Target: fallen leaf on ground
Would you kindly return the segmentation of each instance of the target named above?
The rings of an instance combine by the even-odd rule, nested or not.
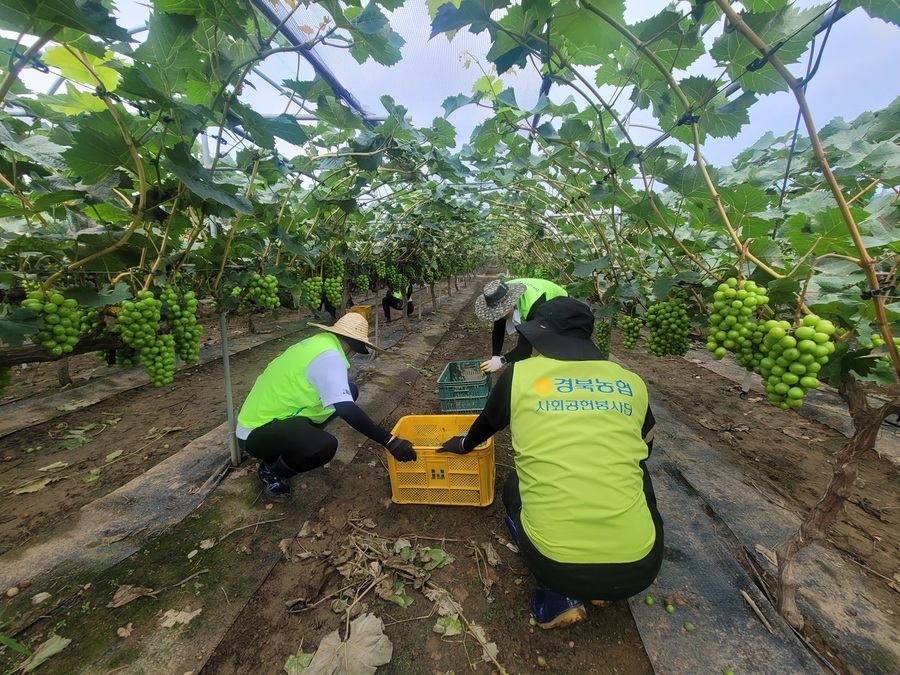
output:
[[[457,613],[452,615],[442,616],[439,618],[433,628],[433,631],[447,637],[458,635],[462,633],[462,625]]]
[[[490,565],[495,566],[501,563],[501,559],[491,543],[486,541],[482,546],[487,561]]]
[[[51,657],[59,653],[67,647],[71,642],[71,640],[52,633],[47,640],[39,645],[28,659],[18,667],[22,673],[32,672]]]
[[[483,628],[475,624],[469,624],[469,631],[479,642],[483,649],[482,660],[486,662],[493,662],[496,658],[499,652],[499,650],[496,644],[488,641],[486,634]]]
[[[767,560],[773,567],[777,568],[777,557],[774,551],[771,550],[761,544],[755,544],[755,550]]]
[[[376,671],[377,667],[389,663],[393,652],[392,643],[385,634],[382,619],[372,614],[365,614],[351,621],[349,638],[346,642],[342,641],[338,631],[334,631],[323,638],[315,655],[303,675],[373,675]]]
[[[206,539],[202,540],[199,544],[199,548],[202,550],[208,550],[216,545],[216,540],[211,538],[212,539]]]
[[[123,639],[129,637],[133,631],[133,625],[130,621],[126,626],[117,628],[117,635]]]
[[[44,471],[42,472],[51,471],[57,471],[68,467],[69,465],[67,462],[58,461],[43,467],[39,468],[38,471]]]
[[[289,675],[301,675],[310,664],[315,654],[313,653],[305,653],[301,646],[296,653],[289,656],[287,661],[284,666],[284,671]]]
[[[32,604],[35,605],[39,604],[50,598],[52,594],[45,592],[35,594],[32,598]]]
[[[14,490],[9,493],[18,495],[33,493],[45,488],[48,484],[54,481],[53,476],[47,476],[47,477],[36,479],[29,482],[19,488]]]
[[[178,624],[185,625],[189,623],[194,618],[201,613],[202,608],[199,608],[193,612],[189,611],[182,611],[171,609],[166,612],[160,620],[159,625],[164,628],[171,628]]]
[[[139,597],[148,596],[152,597],[155,592],[153,589],[143,587],[128,585],[122,585],[116,591],[112,600],[107,605],[108,608],[116,608],[127,604]]]

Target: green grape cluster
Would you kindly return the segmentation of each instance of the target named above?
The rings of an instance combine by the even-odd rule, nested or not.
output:
[[[657,356],[674,355],[682,356],[687,353],[689,346],[688,337],[690,328],[686,305],[680,298],[656,303],[648,308],[645,316],[649,331],[646,346],[648,352]]]
[[[365,293],[369,291],[370,287],[370,281],[368,275],[364,274],[360,274],[355,277],[354,283],[356,287],[361,293]]]
[[[758,365],[761,355],[758,346],[762,343],[763,331],[757,328],[756,314],[770,301],[764,288],[749,280],[738,281],[732,276],[719,285],[713,296],[712,312],[709,318],[710,330],[706,345],[707,350],[718,360],[724,357],[729,350],[738,353],[738,362],[747,369],[754,370]]]
[[[11,369],[8,367],[4,367],[0,366],[0,394],[3,394],[6,388],[9,384],[11,380]]]
[[[168,284],[163,290],[160,297],[166,310],[166,320],[174,340],[176,352],[185,363],[199,363],[199,342],[203,329],[202,325],[198,324],[196,315],[198,306],[198,302],[193,291],[185,292],[183,299],[179,297],[177,288]]]
[[[23,279],[21,282],[22,289],[27,293],[41,290],[42,285],[40,281],[36,280]]]
[[[44,327],[32,336],[32,341],[36,344],[45,348],[54,356],[58,357],[71,352],[77,343],[82,319],[82,313],[76,300],[65,297],[57,291],[51,291],[47,293],[39,290],[28,292],[22,306],[36,312],[41,315],[44,321]]]
[[[140,351],[140,358],[153,384],[157,387],[162,387],[174,381],[175,365],[175,338],[170,334],[161,334],[149,345],[143,347]]]
[[[612,325],[610,321],[605,320],[595,322],[595,327],[596,343],[598,347],[603,354],[608,356],[610,352],[610,340]]]
[[[374,266],[375,272],[378,279],[384,279],[387,274],[387,267],[384,261],[375,261]]]
[[[820,386],[817,374],[828,361],[830,355],[836,348],[830,337],[835,331],[834,324],[811,314],[803,318],[799,327],[793,329],[788,321],[769,320],[761,324],[766,333],[761,346],[765,355],[760,362],[759,372],[762,377],[769,403],[784,409],[800,407],[808,390]]]
[[[84,334],[91,333],[100,323],[100,319],[101,315],[99,310],[95,308],[91,308],[82,311],[82,313],[79,328],[79,333],[83,335]]]
[[[388,280],[391,287],[394,291],[404,294],[409,285],[409,281],[405,275],[394,271],[392,273]]]
[[[138,292],[136,301],[122,301],[120,310],[117,314],[118,321],[116,329],[120,334],[125,345],[139,351],[145,347],[153,344],[159,331],[161,314],[161,301],[155,298],[153,292],[148,290],[143,290]]]
[[[247,294],[247,298],[252,302],[261,307],[268,309],[274,309],[280,306],[280,301],[277,294],[278,285],[278,281],[276,277],[268,274],[262,275],[258,273],[254,273],[251,278]]]
[[[125,347],[126,348],[117,349],[115,353],[115,359],[116,365],[128,368],[134,367],[140,364],[140,355],[138,351],[131,348]],[[100,352],[103,359],[106,360],[106,352]]]
[[[435,282],[435,274],[432,268],[430,266],[425,269],[423,275],[423,279],[426,284],[431,284]]]
[[[343,278],[344,274],[344,260],[334,254],[330,254],[325,257],[324,262],[325,276],[330,277]]]
[[[341,306],[343,295],[342,278],[326,278],[324,281],[325,297],[331,305],[337,308]]]
[[[307,305],[316,311],[321,303],[322,292],[324,284],[321,277],[310,277],[303,281],[307,297]]]
[[[870,343],[861,344],[860,347],[871,349],[877,349],[885,345],[885,341],[879,334],[873,334]],[[878,357],[879,361],[891,366],[894,365],[890,354],[890,352]],[[900,349],[900,337],[893,337],[893,343]]]
[[[627,349],[633,349],[636,345],[639,338],[640,338],[643,322],[640,318],[624,315],[618,320],[623,332],[623,346]]]

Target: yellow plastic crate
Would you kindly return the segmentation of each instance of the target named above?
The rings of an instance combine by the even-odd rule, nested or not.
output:
[[[492,438],[465,455],[450,453],[437,453],[437,449],[448,439],[466,433],[477,415],[412,415],[402,417],[392,429],[393,434],[411,441],[417,453],[417,460],[413,462],[399,462],[387,452],[393,502],[401,504],[418,504],[488,506],[493,502],[495,478],[495,452]]]
[[[355,305],[348,308],[347,312],[357,313],[363,316],[367,321],[371,322],[372,318],[372,309],[373,309],[371,305]]]

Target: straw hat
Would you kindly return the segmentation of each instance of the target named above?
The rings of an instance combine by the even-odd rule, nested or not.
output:
[[[360,314],[350,312],[339,318],[332,327],[314,323],[307,324],[344,337],[347,340],[355,352],[362,354],[368,354],[367,346],[379,351],[385,351],[370,342],[368,336],[369,325],[367,320]]]
[[[496,280],[488,283],[484,286],[483,293],[476,298],[474,311],[481,322],[495,322],[503,317],[516,306],[519,299],[526,292],[527,288],[525,284],[517,282],[506,283],[500,280]]]

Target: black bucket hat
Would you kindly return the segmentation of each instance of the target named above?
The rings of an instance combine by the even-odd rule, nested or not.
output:
[[[605,356],[593,341],[594,317],[589,306],[583,302],[567,297],[556,297],[544,303],[537,308],[535,318],[517,326],[516,330],[523,335],[540,354],[557,360],[603,360]]]

